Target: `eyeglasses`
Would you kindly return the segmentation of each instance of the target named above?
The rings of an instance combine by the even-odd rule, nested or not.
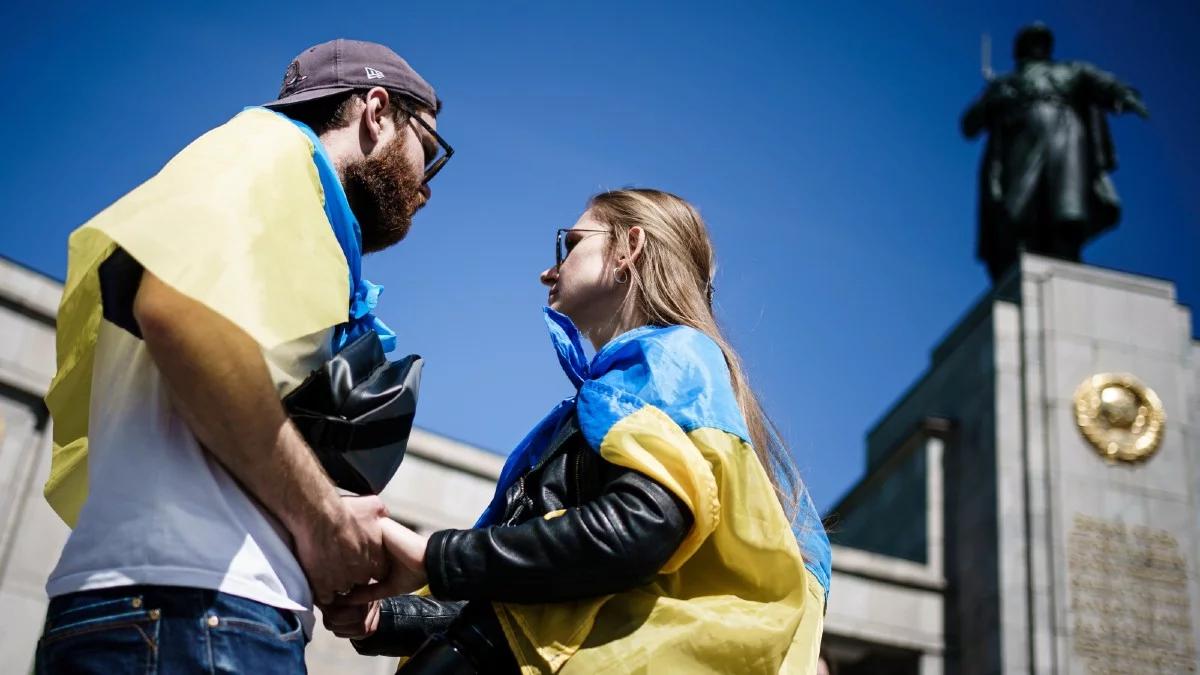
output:
[[[402,104],[396,104],[434,138],[438,146],[431,157],[427,157],[425,164],[424,176],[421,185],[427,184],[442,168],[454,152],[453,148],[415,111],[409,107]]]
[[[590,233],[586,236],[591,236],[591,234],[609,234],[610,230],[595,229],[560,228],[556,232],[556,243],[555,247],[556,263],[556,268],[559,268],[576,245],[586,237],[580,237],[572,241],[568,238],[571,233]]]

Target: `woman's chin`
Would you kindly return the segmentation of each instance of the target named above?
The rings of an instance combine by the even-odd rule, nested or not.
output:
[[[548,301],[548,307],[553,310],[568,317],[570,320],[578,326],[578,322],[576,317],[570,306],[555,296]]]

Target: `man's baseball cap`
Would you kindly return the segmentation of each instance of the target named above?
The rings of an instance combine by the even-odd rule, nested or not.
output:
[[[297,56],[288,67],[277,99],[263,105],[268,108],[283,109],[291,105],[353,90],[379,86],[408,97],[436,112],[439,108],[434,89],[402,58],[386,46],[371,42],[343,39],[335,39],[309,48]]]

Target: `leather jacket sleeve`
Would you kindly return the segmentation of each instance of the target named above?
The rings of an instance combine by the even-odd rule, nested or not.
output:
[[[643,474],[619,468],[597,497],[552,519],[537,517],[518,525],[462,530],[442,530],[431,535],[426,554],[426,569],[432,593],[439,598],[533,603],[565,601],[617,592],[645,584],[655,576],[684,539],[692,524],[692,513],[674,494]]]
[[[453,601],[442,601],[416,595],[406,595],[387,598],[381,601],[379,623],[375,633],[366,638],[350,640],[355,648],[362,655],[410,656],[432,635],[444,631],[459,615],[465,603]]]

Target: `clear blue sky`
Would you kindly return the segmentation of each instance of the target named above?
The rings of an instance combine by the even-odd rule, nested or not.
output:
[[[864,432],[925,368],[930,349],[987,287],[985,269],[974,261],[975,173],[981,146],[957,135],[958,115],[980,88],[979,36],[991,32],[997,70],[1008,69],[1011,38],[1018,26],[1039,17],[1057,31],[1059,57],[1089,59],[1141,88],[1153,118],[1113,120],[1121,166],[1114,179],[1127,207],[1123,223],[1084,251],[1087,262],[1175,280],[1185,305],[1200,299],[1197,259],[1200,248],[1200,103],[1193,77],[1200,69],[1200,4],[1164,3],[957,3],[941,8],[915,3],[386,2],[361,4],[277,2],[15,3],[0,10],[0,110],[8,159],[0,170],[0,195],[9,213],[0,229],[0,253],[57,277],[64,275],[67,233],[156,171],[190,140],[249,105],[273,98],[289,59],[310,44],[341,36],[391,44],[434,84],[447,105],[438,125],[458,152],[434,183],[434,198],[403,245],[367,259],[367,276],[386,285],[381,314],[399,333],[402,347],[428,359],[418,425],[505,453],[569,388],[548,345],[539,312],[545,296],[536,273],[552,262],[553,231],[573,223],[590,193],[630,185],[666,188],[696,202],[713,229],[721,270],[716,282],[718,311],[769,409],[785,430],[820,507],[830,506],[862,472]]]

